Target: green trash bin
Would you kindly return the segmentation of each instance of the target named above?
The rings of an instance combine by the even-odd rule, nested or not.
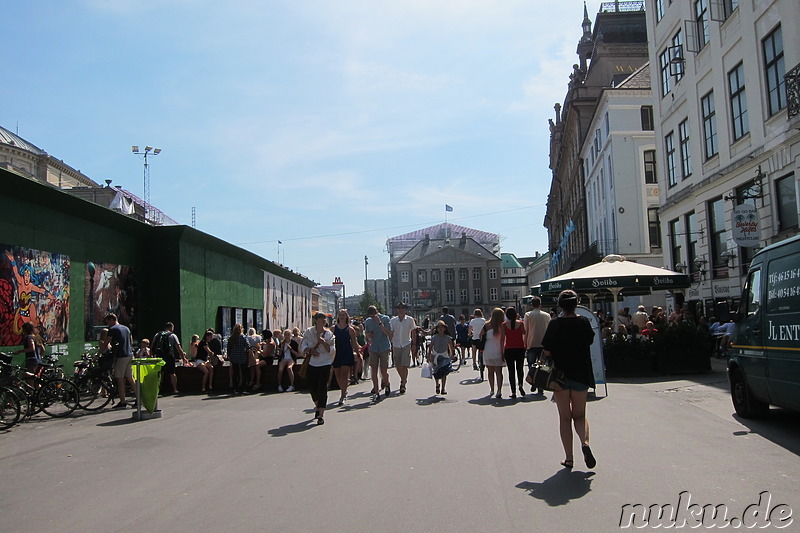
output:
[[[142,405],[150,415],[156,410],[158,396],[161,378],[161,369],[165,364],[164,360],[160,358],[134,358],[133,363],[133,375],[136,382],[138,391],[137,398],[137,412]]]

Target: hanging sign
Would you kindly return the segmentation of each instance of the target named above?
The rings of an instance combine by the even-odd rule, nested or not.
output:
[[[751,204],[747,203],[735,206],[732,212],[732,226],[733,240],[738,246],[747,247],[757,247],[760,242],[760,223],[757,208]]]

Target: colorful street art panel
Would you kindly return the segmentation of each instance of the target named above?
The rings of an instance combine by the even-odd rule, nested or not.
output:
[[[23,336],[22,331],[23,325],[28,322],[39,328],[39,333],[47,343],[68,342],[70,279],[70,258],[66,255],[8,245],[0,244],[0,346],[20,345]]]
[[[86,267],[85,278],[85,340],[90,341],[98,339],[99,332],[104,328],[104,318],[108,313],[113,313],[117,316],[120,323],[129,327],[134,338],[137,338],[136,323],[136,302],[137,288],[135,270],[128,266],[110,263],[94,262],[89,262]]]

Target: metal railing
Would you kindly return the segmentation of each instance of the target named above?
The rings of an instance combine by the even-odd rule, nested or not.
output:
[[[784,75],[787,100],[787,108],[788,118],[790,119],[800,114],[800,63]]]
[[[600,6],[600,12],[626,12],[645,11],[645,4],[644,0],[634,0],[620,1],[616,0],[614,1],[602,2]]]

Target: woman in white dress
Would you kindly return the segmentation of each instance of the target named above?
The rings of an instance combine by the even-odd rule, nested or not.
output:
[[[504,341],[504,330],[503,326],[505,319],[505,315],[502,309],[496,307],[492,312],[490,320],[484,325],[481,335],[485,336],[486,341],[483,352],[483,362],[488,370],[488,376],[490,387],[490,396],[494,395],[499,399],[502,397],[501,392],[503,380],[503,368],[505,365],[505,361],[503,353]],[[495,380],[497,387],[495,390]]]

